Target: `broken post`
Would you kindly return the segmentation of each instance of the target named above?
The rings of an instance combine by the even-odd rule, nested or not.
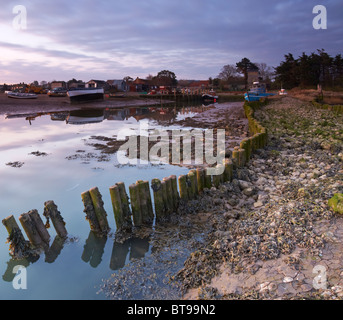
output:
[[[198,194],[197,177],[196,170],[190,170],[188,174],[189,184],[189,189],[188,187],[189,195],[190,199],[196,199],[196,198]]]
[[[89,190],[90,195],[92,200],[95,213],[100,226],[102,232],[108,232],[110,228],[107,219],[107,214],[104,208],[104,204],[102,200],[102,197],[97,187],[96,187]]]
[[[47,244],[49,244],[50,238],[50,236],[39,214],[37,210],[33,210],[29,212],[29,214],[42,240],[44,242]]]
[[[29,212],[28,213],[24,213],[20,215],[19,220],[30,242],[33,246],[38,247],[43,245],[43,242],[36,228],[35,224],[30,215]]]
[[[46,201],[44,205],[44,211],[43,215],[48,219],[50,218],[56,231],[57,235],[58,235],[62,238],[66,238],[68,234],[65,226],[66,224],[63,219],[60,212],[58,210],[56,204],[52,201]]]
[[[180,198],[185,201],[187,201],[189,200],[188,191],[187,177],[186,175],[182,175],[178,177],[179,188],[180,192]]]
[[[101,229],[97,218],[95,212],[93,204],[89,191],[87,191],[81,194],[82,201],[84,205],[85,208],[84,211],[86,214],[86,220],[88,220],[90,227],[91,230],[97,233],[101,232]]]
[[[197,175],[197,180],[198,192],[201,193],[205,187],[205,170],[202,168],[198,168],[196,169]]]

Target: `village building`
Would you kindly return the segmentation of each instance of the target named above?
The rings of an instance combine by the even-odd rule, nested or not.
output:
[[[66,82],[64,81],[54,81],[50,83],[50,87],[52,91],[54,89],[57,88],[66,88]]]

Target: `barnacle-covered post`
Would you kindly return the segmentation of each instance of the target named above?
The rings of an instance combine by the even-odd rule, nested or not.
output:
[[[6,229],[9,235],[8,240],[10,243],[10,251],[13,256],[17,256],[21,257],[26,255],[26,251],[30,249],[30,245],[28,241],[26,241],[13,215],[10,216],[2,220],[2,222]]]
[[[127,195],[125,190],[125,186],[122,182],[121,184],[116,184],[109,189],[114,213],[115,220],[117,228],[118,229],[128,229],[132,227],[131,217],[131,213],[126,203]]]
[[[86,191],[81,194],[82,201],[84,205],[84,211],[86,214],[86,220],[88,220],[90,227],[91,230],[97,233],[101,232],[101,229],[98,220],[96,216],[95,211],[91,197],[89,191]]]
[[[99,223],[102,232],[107,232],[110,230],[107,218],[107,214],[104,208],[104,204],[102,200],[102,197],[97,187],[95,187],[89,190],[89,191],[93,204],[95,213]]]
[[[140,180],[135,183],[138,185],[140,201],[140,207],[142,218],[142,224],[147,225],[151,225],[153,222],[154,217],[152,204],[150,190],[148,181],[144,181]]]
[[[58,209],[56,205],[53,201],[48,201],[43,205],[45,205],[43,214],[47,219],[50,218],[56,231],[57,235],[58,235],[62,238],[66,238],[68,234],[65,226],[66,224]]]

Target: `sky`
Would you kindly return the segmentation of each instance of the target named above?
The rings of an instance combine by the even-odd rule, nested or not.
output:
[[[272,67],[278,66],[284,58],[285,54],[292,53],[296,58],[304,52],[309,54],[323,48],[332,56],[343,52],[343,0],[238,0],[144,0],[106,0],[72,0],[47,1],[43,0],[0,0],[0,83],[8,83],[62,80],[67,81],[73,78],[85,81],[93,79],[103,80],[114,79],[122,79],[127,76],[145,78],[166,69],[174,72],[178,80],[185,79],[204,80],[218,76],[223,66],[229,64],[235,64],[245,57],[256,63],[265,63]],[[313,8],[317,5],[325,6],[327,13],[327,29],[314,29],[313,21],[319,13],[313,13]],[[17,5],[21,5],[26,11],[26,20],[22,19],[24,10],[16,10]]]

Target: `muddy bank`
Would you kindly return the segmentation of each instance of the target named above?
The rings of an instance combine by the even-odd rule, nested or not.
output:
[[[341,264],[343,248],[343,219],[329,208],[327,202],[335,193],[343,191],[342,153],[343,149],[343,120],[327,110],[319,110],[308,104],[289,97],[275,100],[255,113],[256,117],[268,129],[270,141],[267,148],[256,153],[246,167],[235,171],[233,181],[216,188],[206,189],[200,197],[179,210],[169,234],[165,228],[151,236],[158,249],[148,258],[132,264],[104,282],[102,289],[111,299],[222,299],[341,299],[343,295],[343,268]]]
[[[135,96],[130,96],[123,98],[105,98],[105,101],[77,104],[70,104],[69,97],[50,97],[44,94],[38,95],[37,99],[20,100],[8,98],[6,94],[0,93],[0,114],[12,115],[56,112],[71,111],[83,109],[98,109],[113,108],[132,107],[143,106],[160,105],[160,102],[152,99],[141,99]],[[168,101],[163,101],[163,103],[168,103]]]

